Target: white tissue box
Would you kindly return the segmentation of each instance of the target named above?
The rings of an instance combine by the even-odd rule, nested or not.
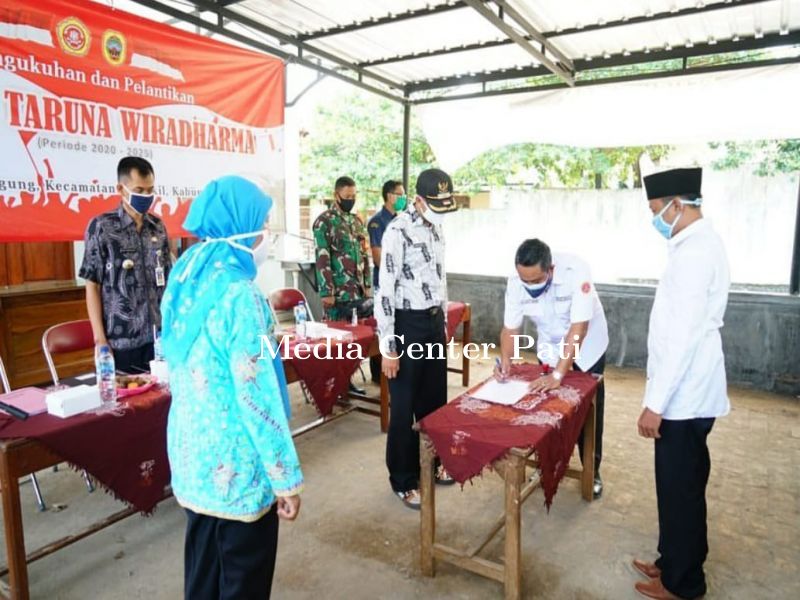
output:
[[[65,418],[94,409],[99,408],[102,404],[98,386],[81,385],[53,392],[47,394],[46,399],[47,410],[49,414],[63,418]]]
[[[307,321],[305,324],[305,332],[297,331],[298,335],[310,338],[317,338],[322,337],[322,333],[326,328],[325,324],[321,322],[311,321]]]
[[[339,341],[348,340],[353,340],[353,334],[349,331],[330,327],[326,327],[321,336],[326,339],[331,339]]]
[[[157,379],[159,383],[168,384],[169,382],[169,369],[166,361],[162,360],[151,360],[149,364],[151,375]]]
[[[306,324],[305,336],[312,339],[326,339],[341,340],[352,339],[352,333],[348,331],[329,327],[326,323],[322,322],[309,321]]]

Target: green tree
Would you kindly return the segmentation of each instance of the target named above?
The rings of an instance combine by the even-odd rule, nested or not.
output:
[[[331,198],[335,179],[343,174],[354,178],[359,188],[359,196],[366,206],[376,206],[381,202],[380,191],[385,180],[402,178],[403,110],[401,105],[377,96],[357,92],[337,97],[328,104],[320,105],[308,132],[304,132],[300,146],[301,190],[315,198]],[[410,173],[416,173],[433,165],[435,158],[417,121],[412,117],[410,156]]]
[[[315,198],[329,198],[332,194],[333,183],[338,176],[346,174],[356,179],[365,206],[377,206],[380,202],[380,192],[383,181],[402,176],[402,106],[373,95],[357,92],[337,97],[332,102],[319,107],[310,128],[301,138],[301,190]],[[646,149],[655,161],[664,156],[670,148],[666,146],[593,149],[542,144],[525,143],[509,145],[485,152],[453,173],[454,185],[460,191],[473,192],[486,187],[495,187],[516,183],[532,183],[540,187],[568,187],[583,188],[638,185],[638,159]],[[436,159],[412,110],[410,161],[411,176],[436,164]]]
[[[640,180],[638,163],[642,153],[647,152],[656,163],[668,154],[670,146],[625,147],[621,148],[582,148],[544,144],[523,143],[510,145],[485,152],[457,170],[453,176],[456,187],[469,191],[518,183],[532,184],[538,187],[594,188],[623,187],[640,187]]]
[[[739,168],[744,165],[753,164],[755,173],[760,176],[768,176],[780,173],[791,173],[800,171],[800,139],[787,139],[783,140],[763,140],[743,142],[726,142],[709,144],[711,148],[724,150],[724,154],[712,164],[714,168],[720,170],[726,170]]]

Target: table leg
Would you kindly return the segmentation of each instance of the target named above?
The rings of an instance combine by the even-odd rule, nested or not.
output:
[[[18,479],[10,468],[8,452],[0,452],[0,488],[2,492],[2,501],[7,557],[9,573],[8,578],[9,598],[13,600],[28,600],[29,596],[27,567],[25,546],[20,499]]]
[[[506,462],[505,473],[505,510],[506,514],[505,531],[505,600],[519,600],[521,596],[521,491],[524,479],[525,469],[525,459],[511,453]]]
[[[463,352],[464,347],[471,342],[471,318],[463,322],[462,331],[462,384],[465,388],[469,386],[470,370],[470,361]]]
[[[420,554],[422,574],[431,577],[435,576],[435,564],[433,547],[435,540],[435,495],[434,472],[434,452],[428,436],[420,434],[420,485],[421,503]]]
[[[382,433],[388,433],[389,417],[389,393],[388,380],[385,375],[381,372],[380,385],[380,428]]]
[[[595,450],[596,416],[596,393],[591,402],[591,406],[583,427],[583,434],[584,444],[582,460],[583,464],[581,482],[582,494],[583,500],[591,502],[593,499],[593,494]]]

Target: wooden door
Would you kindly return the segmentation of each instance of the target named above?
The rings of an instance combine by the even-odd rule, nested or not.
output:
[[[10,286],[34,282],[74,279],[73,242],[27,242],[25,243],[6,243],[0,244],[0,286]]]

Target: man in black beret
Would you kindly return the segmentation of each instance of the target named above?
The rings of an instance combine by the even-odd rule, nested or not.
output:
[[[710,471],[710,459],[706,439],[717,419],[730,411],[720,333],[727,301],[730,279],[726,252],[721,240],[701,211],[701,168],[671,170],[644,177],[644,183],[656,230],[668,240],[668,262],[655,294],[648,331],[647,381],[642,413],[638,421],[639,435],[655,440],[655,470],[659,525],[658,558],[654,563],[636,559],[632,565],[648,579],[635,584],[635,589],[644,596],[657,599],[698,598],[707,593],[703,565],[708,552],[705,491]]]

